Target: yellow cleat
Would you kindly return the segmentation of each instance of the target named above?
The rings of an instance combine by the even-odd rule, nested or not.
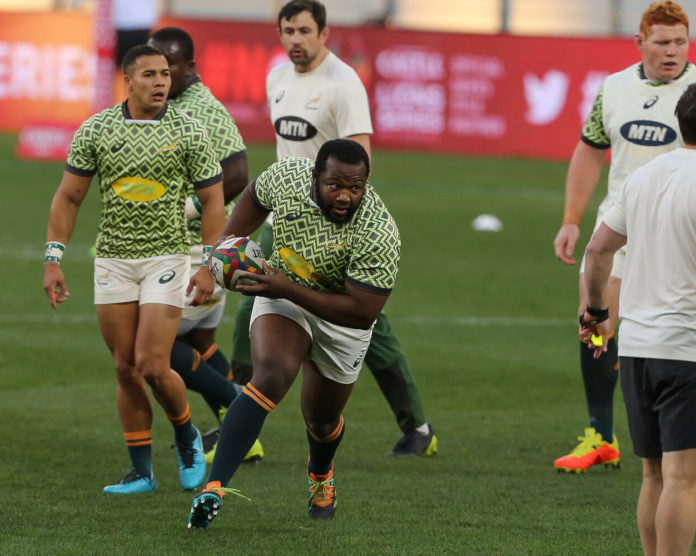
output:
[[[578,436],[579,443],[570,453],[555,460],[554,467],[559,471],[579,473],[586,472],[589,467],[596,465],[603,464],[607,467],[611,466],[617,470],[620,466],[620,455],[618,439],[615,434],[611,444],[603,440],[602,435],[593,428],[585,428],[585,436]]]
[[[243,461],[245,463],[257,463],[262,460],[265,454],[262,445],[257,438],[245,457]],[[205,454],[205,462],[211,465],[214,459],[217,446],[217,441],[213,446],[210,451]]]

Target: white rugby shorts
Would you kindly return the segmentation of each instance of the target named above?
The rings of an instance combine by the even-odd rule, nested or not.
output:
[[[294,321],[308,333],[312,340],[312,346],[309,357],[314,363],[322,376],[341,384],[352,384],[357,380],[372,334],[372,328],[365,330],[336,325],[318,317],[301,307],[285,299],[272,299],[259,296],[255,298],[250,321],[250,325],[257,318],[265,314],[280,314]]]
[[[150,302],[183,308],[185,299],[185,291],[189,281],[190,263],[190,255],[175,254],[139,259],[94,258],[94,296],[95,304],[111,304],[138,301],[140,306]]]

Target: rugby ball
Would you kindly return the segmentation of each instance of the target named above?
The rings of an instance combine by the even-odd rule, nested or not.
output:
[[[264,255],[260,247],[247,237],[230,237],[219,244],[211,254],[211,264],[212,274],[215,280],[220,286],[233,291],[238,283],[244,285],[252,285],[256,283],[251,279],[240,277],[242,272],[247,272],[262,275],[266,273],[263,269]]]

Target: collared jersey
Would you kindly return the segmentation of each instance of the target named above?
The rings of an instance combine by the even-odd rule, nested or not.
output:
[[[253,192],[258,205],[274,212],[273,227],[274,246],[268,265],[281,269],[293,282],[326,293],[344,293],[346,280],[360,289],[384,295],[389,294],[395,284],[400,254],[400,236],[396,225],[383,202],[370,184],[366,185],[362,201],[350,221],[344,224],[330,222],[321,210],[311,199],[313,161],[304,158],[288,157],[272,165],[253,182]]]
[[[581,135],[582,141],[597,148],[612,148],[612,159],[609,172],[607,194],[599,209],[599,213],[603,214],[616,197],[625,178],[634,170],[656,156],[682,146],[683,142],[674,111],[677,101],[686,88],[696,81],[696,67],[688,62],[680,77],[668,82],[656,82],[648,80],[644,75],[641,62],[606,77],[596,98],[592,109]]]
[[[205,128],[198,122],[173,108],[165,107],[154,120],[135,120],[130,118],[125,102],[97,113],[84,122],[74,135],[66,164],[66,171],[83,176],[90,176],[99,173],[102,207],[96,245],[97,257],[135,259],[170,254],[188,254],[190,242],[184,215],[184,204],[189,183],[198,189],[213,185],[222,179],[221,168]]]
[[[169,105],[174,107],[202,123],[206,129],[220,163],[223,168],[246,154],[246,147],[234,119],[223,105],[201,81],[198,79],[189,85],[178,95],[168,101]],[[201,233],[201,218],[195,218],[188,221],[188,225],[192,244],[200,244],[202,240]],[[229,202],[227,209],[228,217],[234,204]],[[192,187],[189,191],[189,195],[193,195]]]
[[[314,159],[321,145],[329,140],[360,134],[372,134],[373,130],[371,123],[367,93],[356,72],[330,51],[327,56],[318,67],[309,72],[297,73],[292,62],[288,62],[273,69],[267,76],[266,91],[271,120],[276,130],[277,160],[289,156],[295,156]]]
[[[630,175],[615,202],[605,216],[604,221],[612,230],[627,237],[625,271],[620,294],[620,310],[619,355],[626,356],[691,361],[696,361],[696,181],[696,150],[681,148],[657,157]]]

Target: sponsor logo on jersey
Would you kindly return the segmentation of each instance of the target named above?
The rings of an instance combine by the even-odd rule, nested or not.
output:
[[[645,102],[643,106],[644,109],[647,109],[655,105],[658,100],[659,97],[656,95],[654,95]]]
[[[285,218],[288,221],[293,221],[299,219],[301,215],[299,214],[301,213],[293,212],[286,215]]]
[[[277,119],[274,125],[276,133],[282,138],[293,141],[302,141],[313,138],[318,132],[316,128],[309,122],[301,118],[293,116],[288,116]]]
[[[160,284],[165,284],[169,282],[176,276],[176,272],[174,270],[170,270],[161,275],[158,280]]]
[[[294,251],[288,248],[281,248],[279,251],[280,256],[290,270],[296,275],[300,277],[316,283],[323,279],[322,278],[321,274],[316,271],[308,261]]]
[[[121,148],[125,145],[126,141],[124,138],[122,141],[118,143],[113,145],[111,148],[111,152],[114,153],[118,152]]]
[[[128,200],[139,202],[148,202],[159,198],[163,196],[166,190],[165,186],[159,183],[154,181],[136,177],[123,177],[115,181],[112,185],[114,192],[119,196]]]
[[[677,137],[677,132],[670,127],[662,123],[648,120],[636,120],[624,124],[620,129],[621,135],[628,141],[635,144],[645,146],[657,146],[666,145],[674,141]]]

